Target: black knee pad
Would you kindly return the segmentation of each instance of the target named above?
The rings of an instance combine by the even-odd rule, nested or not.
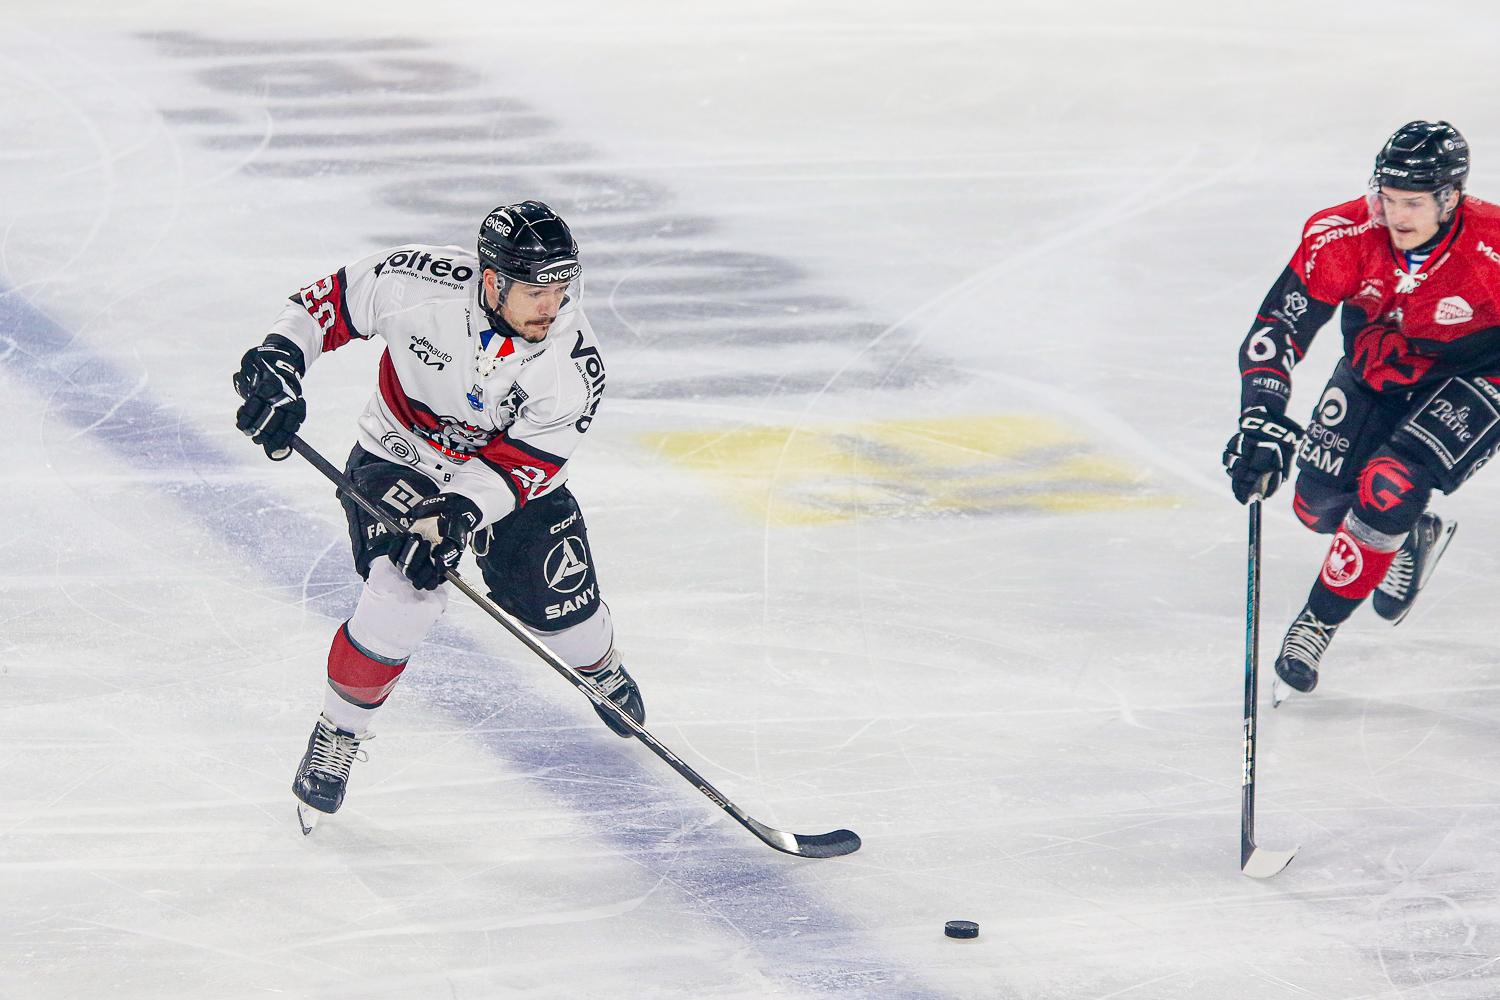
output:
[[[1388,445],[1377,450],[1360,471],[1353,512],[1364,524],[1384,534],[1399,535],[1411,530],[1426,507],[1437,480],[1433,472],[1418,456],[1413,456],[1394,446]]]
[[[1318,533],[1331,534],[1336,531],[1353,502],[1355,496],[1353,486],[1327,482],[1325,478],[1304,474],[1299,474],[1293,499],[1293,510],[1297,517],[1310,529]]]

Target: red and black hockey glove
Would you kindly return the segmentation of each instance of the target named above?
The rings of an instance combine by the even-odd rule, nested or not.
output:
[[[391,559],[417,589],[435,590],[444,582],[446,572],[457,567],[471,536],[481,519],[481,511],[469,498],[453,493],[442,493],[425,499],[413,505],[406,519],[409,525],[407,533],[398,540],[391,554]]]
[[[1280,414],[1273,415],[1265,406],[1252,406],[1242,412],[1237,433],[1227,443],[1222,458],[1225,469],[1231,480],[1234,497],[1244,505],[1256,494],[1267,499],[1276,491],[1289,473],[1303,433],[1302,427]]]
[[[306,403],[302,396],[300,377],[306,372],[302,351],[290,341],[277,335],[270,335],[263,344],[247,351],[242,358],[240,369],[233,376],[233,387],[244,401],[237,412],[237,427],[255,443],[262,445],[268,458],[280,461],[290,454],[290,439],[297,432],[306,416]]]

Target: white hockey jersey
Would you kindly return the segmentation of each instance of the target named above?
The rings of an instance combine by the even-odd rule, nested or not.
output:
[[[562,485],[567,476],[567,462],[593,420],[605,387],[605,372],[596,337],[581,309],[566,305],[540,344],[495,334],[479,303],[481,275],[476,256],[460,248],[409,244],[366,257],[298,291],[269,330],[299,345],[309,368],[320,355],[355,340],[384,339],[378,386],[359,421],[361,446],[377,456],[412,466],[447,491],[459,493],[476,502],[487,525]]]

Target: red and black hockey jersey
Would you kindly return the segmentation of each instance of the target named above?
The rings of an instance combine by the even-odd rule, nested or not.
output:
[[[1284,272],[1266,298],[1240,351],[1242,406],[1265,405],[1281,413],[1290,394],[1290,373],[1317,333],[1341,304],[1344,352],[1358,378],[1378,393],[1403,393],[1459,375],[1492,375],[1500,379],[1500,207],[1465,196],[1448,231],[1423,262],[1407,270],[1406,257],[1392,246],[1386,225],[1364,196],[1317,213],[1304,226],[1301,242]]]

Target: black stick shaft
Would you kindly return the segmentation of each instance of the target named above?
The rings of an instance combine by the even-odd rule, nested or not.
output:
[[[1257,701],[1260,600],[1261,534],[1261,499],[1255,496],[1248,504],[1248,532],[1244,698],[1241,843],[1241,863],[1243,867],[1255,849],[1254,834],[1254,789],[1256,754]]]
[[[775,830],[753,819],[697,772],[546,646],[540,642],[516,619],[474,589],[454,570],[445,573],[447,580],[596,705],[630,729],[636,738],[711,801],[758,838],[775,849],[800,856],[836,856],[858,848],[858,837],[847,830],[808,838]],[[298,436],[292,436],[289,446],[394,535],[402,535],[406,530],[388,513],[369,500],[344,474]]]

